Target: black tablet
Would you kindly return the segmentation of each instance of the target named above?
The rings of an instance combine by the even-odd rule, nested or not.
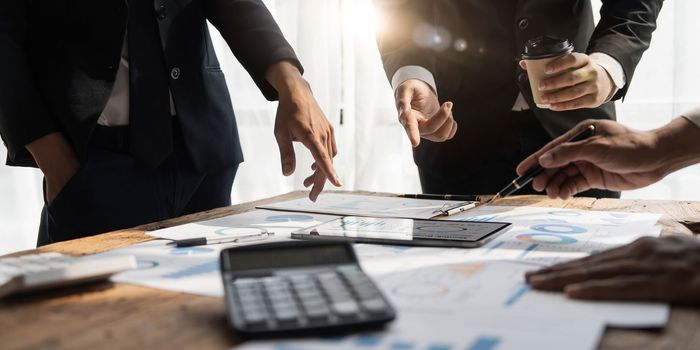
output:
[[[511,223],[494,222],[458,221],[360,217],[348,216],[311,227],[293,232],[292,238],[301,239],[342,240],[355,242],[422,246],[455,247],[471,248],[483,246],[505,230]]]

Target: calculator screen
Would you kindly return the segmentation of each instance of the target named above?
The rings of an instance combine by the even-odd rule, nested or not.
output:
[[[240,250],[229,255],[228,259],[229,269],[233,271],[259,269],[269,269],[291,267],[344,264],[351,263],[355,261],[351,253],[346,245],[324,245],[326,246],[296,247],[292,249],[270,249]]]

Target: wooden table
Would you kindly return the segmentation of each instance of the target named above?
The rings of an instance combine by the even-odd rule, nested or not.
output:
[[[122,284],[86,287],[8,300],[0,303],[0,349],[85,349],[102,348],[145,349],[174,348],[225,349],[238,343],[239,339],[226,328],[224,305],[221,299]],[[675,233],[693,234],[677,221],[700,219],[700,202],[686,202],[576,198],[568,201],[550,200],[541,196],[520,196],[499,200],[498,205],[518,205],[637,212],[664,213],[662,220],[664,234]],[[700,309],[674,307],[667,327],[660,331],[607,329],[600,349],[700,349]],[[44,246],[39,251],[51,251],[74,255],[92,254],[130,245],[152,239],[143,232],[158,227],[166,227],[248,211],[260,204],[303,197],[306,193],[295,192],[268,199],[195,214],[135,228]]]

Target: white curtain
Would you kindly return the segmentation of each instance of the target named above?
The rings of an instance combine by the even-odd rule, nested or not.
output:
[[[41,209],[43,205],[43,199],[41,183],[42,179],[41,173],[37,169],[13,168],[5,166],[0,166],[0,255],[11,252],[35,247],[38,230]],[[0,159],[6,159],[6,151],[5,147],[0,147]]]
[[[678,1],[665,1],[658,23],[658,28],[654,33],[650,49],[645,53],[637,69],[625,102],[617,104],[618,118],[620,122],[637,129],[647,130],[662,126],[694,107],[700,106],[700,67],[698,63],[700,48],[697,36],[700,31],[700,22],[693,16],[700,11],[700,1],[680,0]],[[658,183],[639,190],[623,192],[623,198],[690,200],[700,200],[700,164],[677,172],[667,177]]]
[[[374,36],[376,18],[370,2],[354,0],[279,0],[266,2],[286,36],[295,49],[306,70],[305,74],[323,111],[335,127],[339,153],[335,160],[335,165],[347,191],[357,189],[391,192],[416,192],[420,189],[415,166],[412,161],[410,147],[397,123],[391,89],[383,71]],[[273,136],[273,129],[276,104],[264,101],[247,74],[232,57],[222,38],[216,35],[217,51],[229,84],[246,160],[239,169],[232,193],[233,202],[241,202],[301,189],[303,179],[310,174],[311,157],[305,148],[297,145],[297,172],[287,180],[281,174],[278,149]]]
[[[383,72],[373,31],[381,28],[381,18],[376,18],[369,0],[271,0],[265,1],[306,68],[305,73],[322,108],[335,127],[339,151],[335,164],[346,190],[364,190],[394,192],[417,192],[420,188],[416,170],[411,157],[411,149],[396,118],[391,89]],[[700,106],[700,68],[697,64],[700,48],[693,36],[700,32],[700,24],[692,15],[700,12],[700,1],[666,1],[652,43],[637,70],[629,93],[624,103],[618,104],[619,121],[636,128],[648,129],[660,126],[694,106]],[[216,47],[230,89],[246,160],[239,169],[232,193],[234,204],[302,189],[302,181],[310,172],[311,157],[305,149],[297,145],[297,172],[289,178],[282,177],[278,149],[273,133],[276,104],[266,101],[232,55],[219,35],[212,29]],[[41,206],[41,176],[36,170],[0,167],[0,254],[34,247]],[[624,193],[625,198],[646,198],[700,200],[700,165],[681,171],[648,188]]]

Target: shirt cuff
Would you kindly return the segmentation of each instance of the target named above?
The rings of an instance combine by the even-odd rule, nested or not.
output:
[[[696,108],[692,110],[683,114],[682,116],[699,127],[700,127],[700,108]]]
[[[410,65],[408,66],[404,66],[398,69],[394,74],[391,81],[391,85],[394,92],[395,92],[401,84],[407,80],[413,79],[417,79],[422,81],[429,85],[436,94],[437,95],[436,83],[433,75],[430,71],[423,67],[414,65]]]
[[[590,59],[595,63],[602,67],[608,74],[611,78],[615,86],[612,90],[609,96],[608,100],[616,94],[618,90],[622,89],[626,84],[626,79],[624,71],[620,63],[614,58],[607,54],[599,52],[595,52],[590,54]]]

